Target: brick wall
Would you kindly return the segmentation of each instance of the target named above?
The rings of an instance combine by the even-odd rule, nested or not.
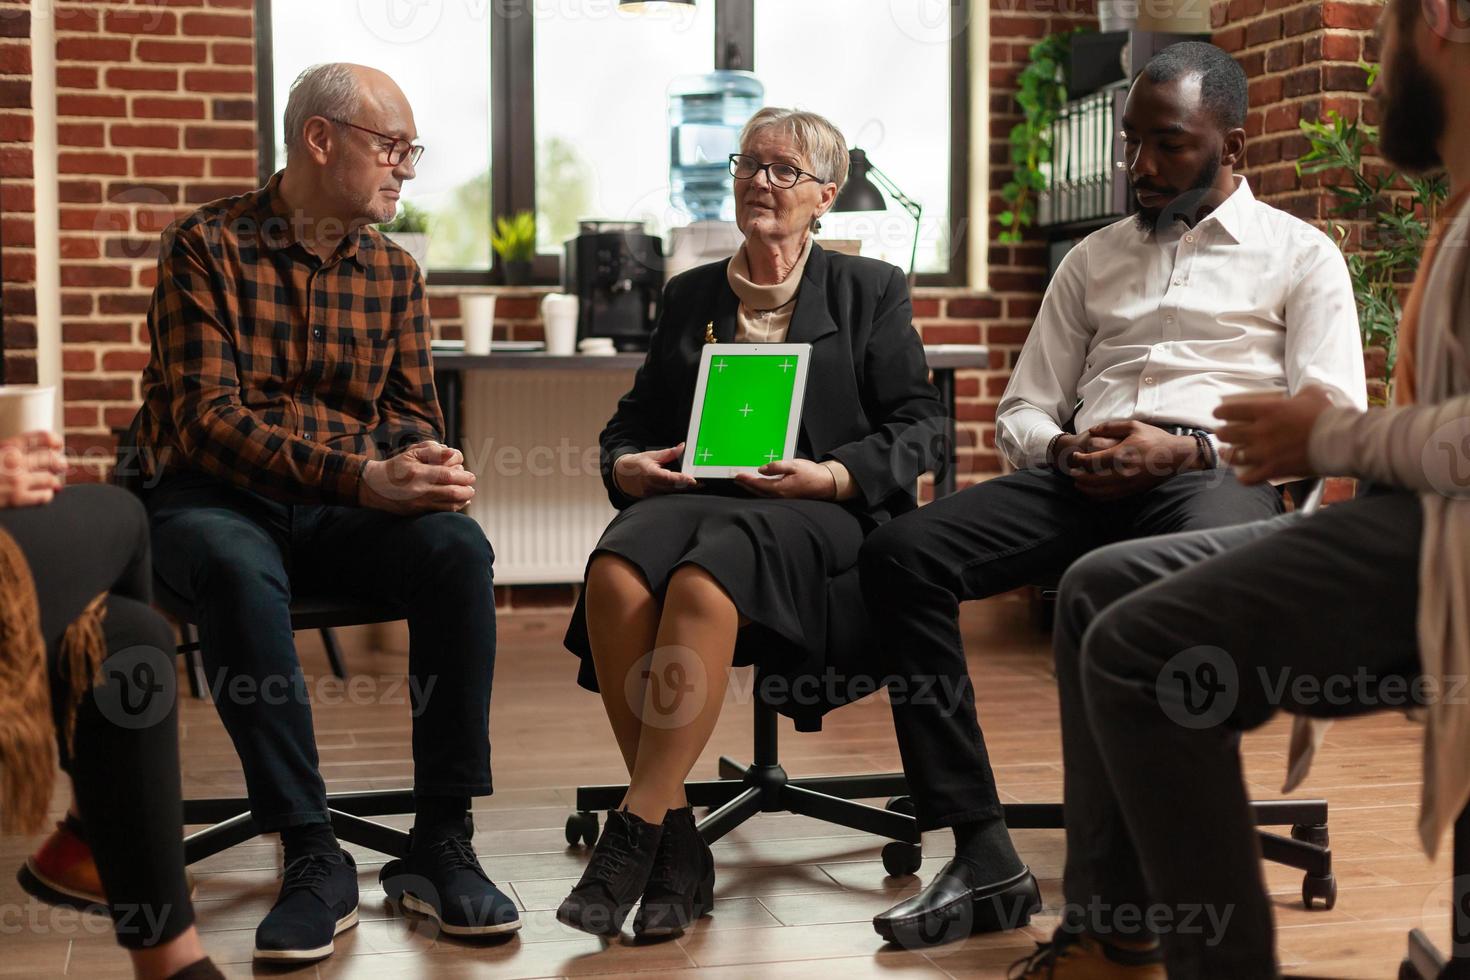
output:
[[[34,275],[34,205],[32,144],[30,29],[29,3],[24,0],[0,0],[0,246],[3,250],[3,260],[0,264],[0,296],[4,312],[5,379],[11,383],[30,383],[36,381],[36,351]]]
[[[110,429],[129,420],[138,400],[138,378],[147,350],[145,315],[155,272],[157,234],[168,221],[199,203],[256,185],[252,3],[247,0],[113,0],[106,3],[56,3],[63,268],[63,381],[68,448],[81,459],[72,479],[99,479],[111,447]],[[1312,220],[1325,214],[1324,194],[1313,178],[1299,184],[1289,162],[1305,148],[1295,123],[1330,109],[1372,115],[1361,107],[1363,78],[1356,66],[1378,6],[1356,3],[1268,0],[1221,0],[1214,6],[1219,44],[1238,54],[1253,80],[1248,172],[1265,198]],[[960,375],[960,480],[967,483],[999,471],[993,420],[999,395],[1039,304],[1045,254],[1038,236],[1019,246],[989,246],[990,279],[988,291],[921,289],[914,299],[916,323],[928,343],[988,343],[993,351],[991,370]],[[0,0],[0,64],[0,176],[3,180],[7,357],[15,381],[34,373],[33,258],[28,252],[31,221],[28,25],[24,0]],[[993,213],[1001,209],[997,192],[1008,176],[1008,131],[1017,119],[1013,85],[1031,44],[1045,34],[1091,21],[1089,0],[991,0],[989,63],[973,66],[990,80],[990,184],[971,191],[991,194]],[[497,306],[497,334],[518,339],[539,337],[535,291],[503,296]],[[453,290],[431,286],[432,311],[444,334],[457,333],[458,302]]]

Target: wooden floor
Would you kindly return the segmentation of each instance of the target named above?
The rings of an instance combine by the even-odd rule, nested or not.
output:
[[[972,939],[925,955],[883,948],[868,920],[919,887],[919,878],[886,879],[878,856],[880,840],[791,816],[762,816],[715,845],[718,876],[716,912],[679,942],[650,946],[605,942],[561,927],[552,912],[582,870],[586,852],[565,847],[563,825],[577,784],[618,780],[621,764],[595,696],[574,686],[574,659],[559,648],[565,613],[503,615],[492,723],[496,795],[476,803],[476,846],[488,871],[525,909],[519,936],[501,945],[473,945],[438,937],[420,921],[402,919],[387,907],[376,878],[383,856],[354,847],[361,880],[361,925],[338,938],[336,955],[321,964],[289,971],[292,977],[541,977],[636,974],[641,977],[999,977],[1054,926],[1064,848],[1059,831],[1017,831],[1015,842],[1042,882],[1048,910],[1024,930]],[[1331,834],[1341,898],[1333,911],[1303,911],[1299,872],[1269,867],[1284,969],[1320,977],[1394,977],[1408,928],[1425,926],[1442,945],[1448,942],[1448,858],[1432,865],[1417,851],[1415,831],[1420,731],[1399,716],[1384,715],[1334,726],[1302,796],[1325,796],[1331,803]],[[985,729],[1003,797],[1009,801],[1056,801],[1062,792],[1057,712],[1046,638],[1030,628],[1023,602],[997,600],[966,605],[964,623]],[[403,635],[346,634],[349,664],[360,680],[349,705],[339,682],[325,680],[315,716],[324,774],[331,789],[397,788],[410,784],[408,712],[401,687]],[[0,885],[0,976],[101,978],[131,975],[102,923],[28,902],[7,871]],[[273,838],[239,846],[198,865],[197,912],[206,947],[229,975],[248,976],[254,928],[275,897],[281,854]],[[830,715],[823,733],[798,736],[782,721],[784,762],[793,775],[891,771],[899,762],[886,702],[871,698]],[[211,705],[189,700],[182,712],[185,795],[223,795],[243,790],[238,764]],[[1280,720],[1244,741],[1251,792],[1260,799],[1278,796],[1288,732]],[[750,742],[749,707],[731,702],[696,775],[711,777],[720,753],[745,758]],[[929,835],[923,878],[936,872],[953,843],[944,833]],[[34,841],[0,838],[0,866],[16,868]],[[326,673],[318,644],[302,638],[307,671]]]

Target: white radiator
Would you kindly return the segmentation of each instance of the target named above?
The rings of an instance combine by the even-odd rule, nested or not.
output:
[[[495,583],[504,585],[581,582],[589,554],[614,514],[599,474],[597,436],[632,380],[632,371],[604,370],[556,371],[539,368],[464,372],[462,439],[467,465],[477,475],[477,493],[467,512],[485,529],[495,553]]]

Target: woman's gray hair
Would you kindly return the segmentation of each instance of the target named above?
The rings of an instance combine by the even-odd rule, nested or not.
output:
[[[313,65],[300,73],[291,86],[284,115],[284,135],[288,158],[302,139],[305,121],[315,116],[350,120],[357,115],[362,100],[359,82],[353,65],[339,62]]]
[[[806,111],[775,107],[763,107],[745,125],[740,135],[739,144],[743,152],[757,133],[773,127],[790,135],[798,152],[807,161],[807,166],[816,176],[835,183],[839,192],[848,176],[849,152],[844,136],[837,127],[821,115]]]

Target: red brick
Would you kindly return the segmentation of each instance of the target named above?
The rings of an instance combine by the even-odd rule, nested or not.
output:
[[[57,84],[59,88],[80,89],[97,89],[99,75],[96,67],[63,65],[57,67]]]
[[[0,243],[7,247],[26,248],[34,247],[34,221],[30,216],[25,217],[6,217],[0,218]]]
[[[211,155],[209,161],[209,168],[210,176],[216,178],[254,178],[257,174],[257,162],[252,158]]]
[[[215,36],[249,38],[254,35],[253,20],[250,16],[223,14],[196,13],[186,13],[183,18],[183,33],[189,37]]]
[[[6,79],[0,81],[0,108],[30,108],[30,84],[28,80],[20,79]]]
[[[1003,346],[1018,346],[1024,343],[1030,331],[1030,326],[1024,326],[993,324],[986,327],[985,339],[988,344]]]
[[[107,193],[109,201],[117,203],[172,204],[179,204],[180,196],[178,184],[157,182],[114,181],[109,183]]]
[[[1264,17],[1249,24],[1246,31],[1246,45],[1252,47],[1280,39],[1283,35],[1282,18],[1275,15]]]
[[[1356,63],[1362,54],[1362,39],[1355,35],[1327,33],[1321,37],[1321,54],[1324,59],[1332,61],[1346,61]]]
[[[976,325],[937,325],[931,324],[923,327],[922,334],[925,343],[932,344],[976,344],[980,342],[980,327]]]
[[[63,37],[58,39],[56,57],[60,61],[107,62],[129,62],[132,58],[132,41],[121,38],[74,37]]]
[[[178,71],[173,69],[143,68],[111,68],[106,73],[106,81],[109,86],[130,90],[151,91],[174,91],[178,89]]]
[[[125,99],[118,96],[58,94],[57,98],[58,114],[64,117],[86,117],[90,116],[123,117],[127,116],[127,104]]]
[[[76,265],[63,263],[60,270],[61,286],[66,287],[130,287],[132,281],[130,270],[124,267],[95,265]]]
[[[14,114],[0,114],[0,142],[29,142],[33,139],[34,131],[33,119],[29,116]]]
[[[31,29],[29,10],[5,7],[0,9],[0,37],[29,39]]]
[[[160,63],[204,63],[208,57],[208,49],[205,43],[152,40],[139,40],[137,48],[137,55],[140,61]]]
[[[98,425],[99,413],[98,407],[94,405],[66,405],[63,410],[63,425],[69,429],[78,428],[93,428]]]
[[[1237,26],[1227,30],[1217,31],[1213,37],[1213,42],[1227,52],[1236,52],[1245,46],[1245,30],[1243,26]]]
[[[6,183],[0,181],[0,209],[8,213],[34,213],[34,187],[28,184]]]
[[[114,124],[110,129],[110,139],[114,146],[125,147],[144,147],[170,149],[177,149],[179,145],[179,130],[178,126],[160,125],[128,125]]]
[[[119,315],[133,315],[144,314],[148,312],[151,302],[150,296],[145,293],[133,293],[119,294],[111,293],[98,296],[98,312],[102,314]]]
[[[119,154],[107,153],[62,152],[57,155],[60,174],[109,174],[122,175],[127,173],[127,158]]]
[[[187,70],[184,75],[184,88],[189,91],[228,93],[250,93],[254,91],[255,76],[252,71],[226,70],[217,71],[197,70]]]
[[[1322,78],[1323,68],[1319,66],[1312,66],[1292,72],[1285,77],[1283,91],[1286,98],[1293,98],[1304,95],[1313,94],[1322,91]]]
[[[256,117],[255,102],[251,99],[216,99],[212,101],[213,117],[216,121],[254,121]]]
[[[144,260],[157,261],[161,247],[161,240],[155,236],[132,238],[114,238],[107,241],[105,250],[107,258],[123,260]]]
[[[100,30],[101,18],[101,11],[73,4],[56,6],[55,29],[59,32],[72,32],[95,33]]]
[[[1320,16],[1322,25],[1331,28],[1340,28],[1366,31],[1374,29],[1382,8],[1377,4],[1346,3],[1335,0],[1325,0],[1320,7]],[[1319,9],[1314,5],[1310,5],[1310,9]]]
[[[174,35],[178,33],[178,24],[176,15],[153,4],[149,4],[128,9],[118,9],[106,11],[104,22],[105,30],[110,33],[162,35]]]
[[[1261,14],[1265,8],[1265,0],[1229,0],[1226,10],[1226,23],[1241,22]]]
[[[210,45],[211,53],[211,61],[215,64],[224,65],[252,66],[255,61],[255,50],[252,44],[246,43],[219,41]]]
[[[1277,45],[1268,50],[1266,57],[1266,70],[1273,72],[1278,72],[1298,67],[1302,65],[1304,58],[1304,51],[1303,44],[1299,41],[1292,41]]]
[[[133,115],[140,118],[205,119],[206,110],[204,100],[196,98],[140,97],[133,99]]]
[[[1288,11],[1282,16],[1286,35],[1294,36],[1321,29],[1323,22],[1323,7],[1317,4],[1308,4]]]
[[[0,147],[0,177],[21,178],[29,178],[33,176],[33,163],[31,151],[27,149],[11,149]]]
[[[36,257],[33,251],[19,251],[11,249],[6,251],[0,258],[0,279],[11,282],[34,282],[36,273]]]
[[[61,180],[59,184],[59,199],[61,203],[79,204],[102,203],[102,186],[100,181],[90,180]]]
[[[1322,87],[1328,91],[1351,92],[1363,92],[1367,90],[1367,82],[1366,73],[1356,65],[1334,65],[1324,65],[1321,72]]]
[[[133,175],[139,177],[202,177],[204,168],[203,159],[199,157],[192,157],[138,154],[133,161]]]
[[[63,380],[63,397],[67,402],[82,401],[126,401],[134,399],[134,380],[129,379],[68,378]]]
[[[953,319],[995,319],[1001,315],[1001,306],[999,300],[982,297],[959,297],[950,299],[946,302],[945,315]]]
[[[102,414],[102,424],[109,429],[118,429],[127,428],[131,423],[137,411],[133,406],[120,407],[115,405],[111,407],[103,407]]]
[[[60,257],[64,260],[93,260],[102,258],[98,240],[92,236],[83,237],[61,236],[60,241]]]
[[[102,366],[104,371],[141,371],[147,366],[149,359],[149,352],[145,350],[117,350],[104,353],[102,360]]]
[[[88,230],[96,233],[125,231],[129,227],[130,215],[126,210],[118,209],[63,207],[59,213],[59,226],[61,230],[68,231]]]
[[[1300,104],[1290,104],[1271,107],[1267,112],[1265,126],[1266,132],[1280,132],[1297,129],[1300,118]]]
[[[97,360],[95,351],[85,349],[64,349],[62,353],[62,370],[69,372],[91,372],[96,370]]]
[[[74,321],[62,320],[62,343],[129,343],[132,337],[132,328],[129,323],[113,321]]]
[[[255,129],[247,127],[202,126],[190,126],[185,129],[185,146],[190,149],[239,150],[253,150],[255,146]]]
[[[27,75],[31,74],[31,62],[29,46],[21,44],[0,45],[0,74],[10,74]]]
[[[208,5],[215,8],[250,9],[254,8],[255,0],[208,0]]]
[[[61,299],[61,311],[63,316],[90,316],[93,311],[93,298],[91,294],[80,294],[72,292],[63,292]]]

